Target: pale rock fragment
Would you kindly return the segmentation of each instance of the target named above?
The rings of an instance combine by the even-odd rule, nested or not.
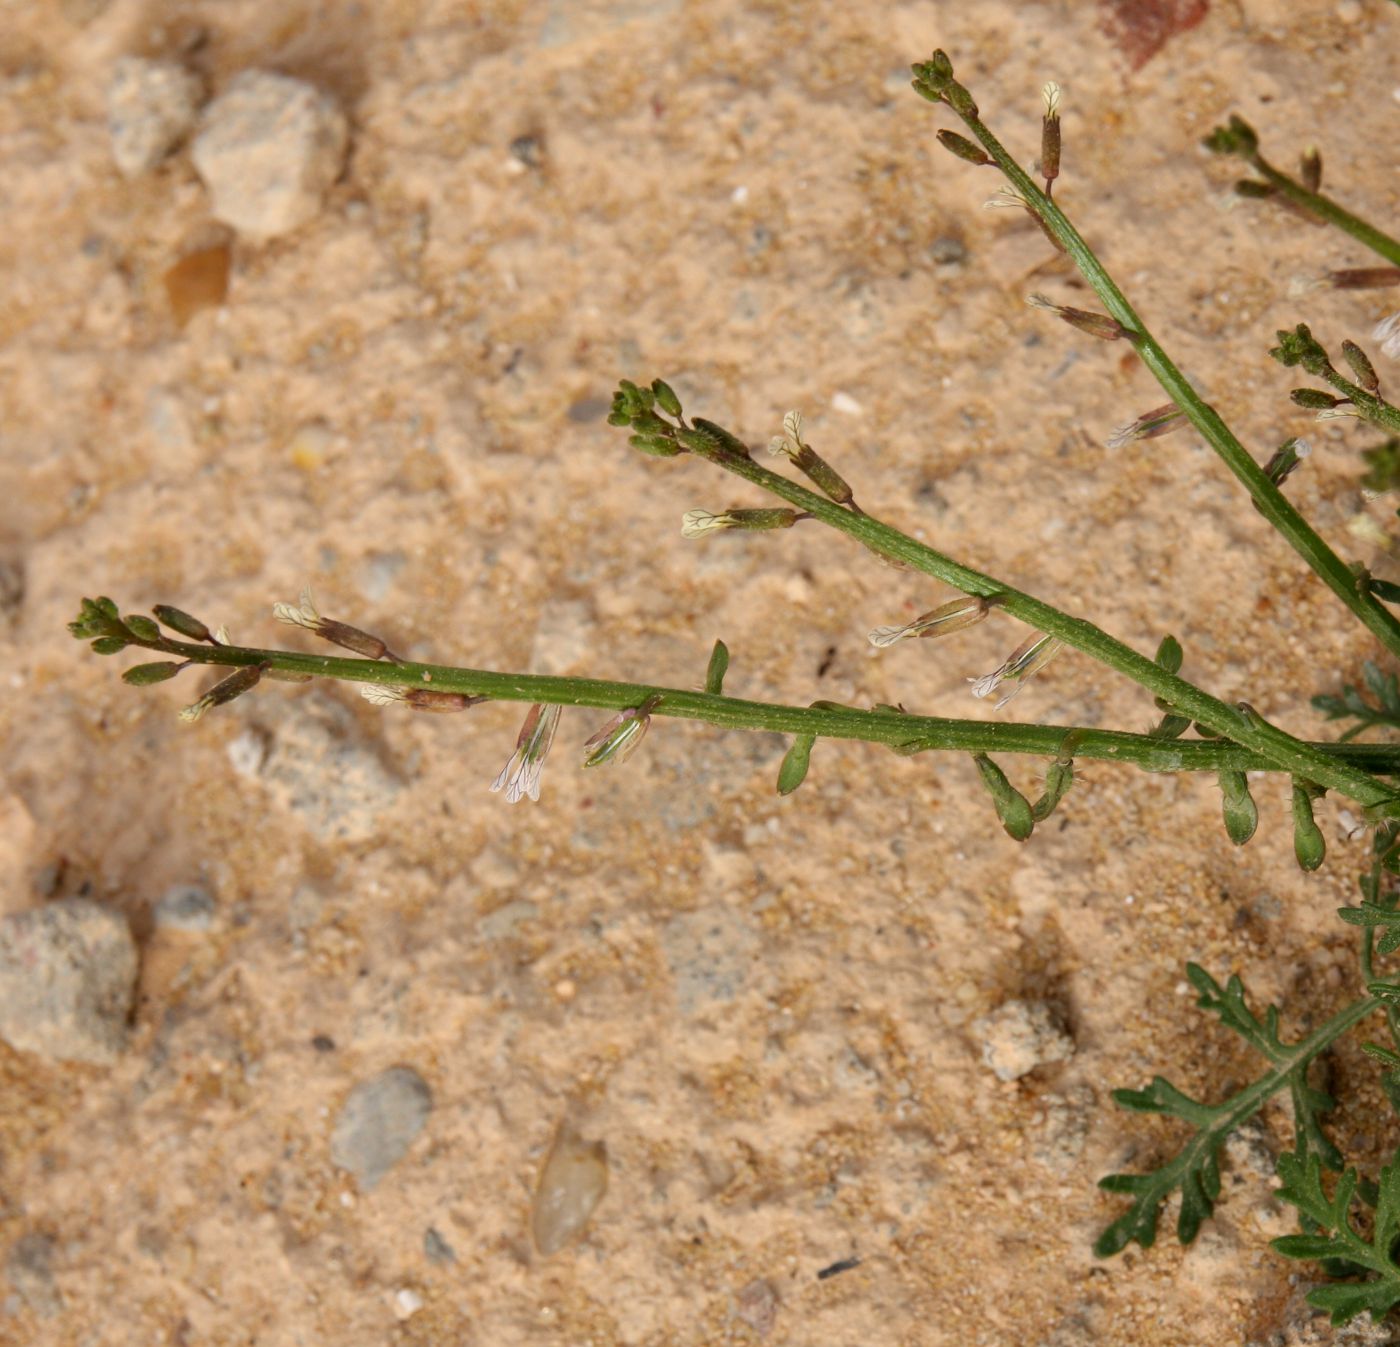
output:
[[[131,180],[152,170],[177,147],[195,124],[204,89],[199,77],[176,62],[129,56],[116,61],[106,92],[107,117],[113,157],[120,172]]]
[[[192,148],[193,163],[212,195],[214,216],[253,240],[266,240],[292,231],[318,214],[324,194],[341,172],[348,142],[347,120],[332,96],[299,79],[266,71],[249,69],[235,78],[226,91],[209,105]]]
[[[561,1125],[540,1172],[531,1211],[531,1228],[535,1246],[542,1255],[549,1256],[559,1251],[580,1235],[607,1190],[608,1170],[606,1147],[602,1141],[586,1141],[568,1123]]]
[[[1043,1002],[1014,999],[973,1023],[971,1029],[981,1042],[983,1061],[1001,1081],[1014,1081],[1040,1066],[1068,1060],[1074,1054],[1074,1043],[1056,1017],[1050,1006]]]
[[[0,1035],[13,1047],[61,1060],[102,1064],[113,1063],[125,1047],[138,965],[137,949],[124,915],[87,900],[73,897],[0,920]]]

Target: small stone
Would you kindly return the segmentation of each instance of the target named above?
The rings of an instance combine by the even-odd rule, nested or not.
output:
[[[1044,1117],[1032,1146],[1032,1157],[1057,1176],[1067,1177],[1078,1161],[1083,1151],[1095,1111],[1096,1097],[1091,1086],[1079,1085],[1043,1098]]]
[[[663,951],[674,980],[678,1008],[683,1015],[692,1016],[714,1005],[733,1001],[743,990],[757,954],[758,936],[748,921],[731,907],[718,906],[678,915],[668,922],[662,933]]]
[[[542,1255],[549,1256],[561,1250],[581,1234],[607,1190],[608,1168],[606,1145],[600,1141],[587,1141],[565,1122],[560,1128],[541,1170],[532,1206],[531,1227],[535,1246]]]
[[[332,1163],[354,1175],[359,1191],[367,1194],[405,1154],[423,1128],[432,1109],[432,1094],[426,1082],[411,1068],[397,1065],[353,1087],[336,1119],[331,1140]]]
[[[0,920],[0,1035],[15,1048],[66,1061],[111,1064],[125,1048],[138,962],[136,946],[124,916],[85,899],[67,899]]]
[[[227,90],[208,107],[191,152],[195,166],[213,196],[213,216],[251,238],[262,240],[288,233],[313,218],[320,211],[323,195],[340,174],[348,142],[348,125],[333,97],[301,80],[266,71],[249,70],[236,77]]]
[[[177,885],[168,890],[155,904],[152,913],[154,924],[158,929],[173,930],[193,934],[207,933],[213,927],[217,909],[214,899],[207,891],[196,885]]]
[[[736,1295],[736,1317],[749,1326],[760,1339],[767,1338],[773,1329],[780,1303],[778,1292],[768,1279],[756,1278],[745,1285]]]
[[[943,236],[934,240],[929,246],[929,254],[932,261],[938,266],[950,266],[960,264],[966,259],[967,251],[965,244],[956,236]]]
[[[1045,1002],[1012,1000],[972,1024],[972,1031],[981,1039],[983,1060],[1001,1081],[1015,1081],[1041,1065],[1069,1060],[1074,1054],[1074,1043]]]
[[[227,298],[232,254],[226,243],[185,254],[164,273],[163,281],[176,325],[183,329],[196,314],[206,309],[221,307]]]
[[[394,1309],[395,1317],[401,1322],[406,1321],[423,1308],[424,1302],[422,1297],[416,1292],[409,1288],[400,1288],[394,1295]]]
[[[129,56],[117,61],[107,88],[107,116],[114,161],[125,178],[136,178],[151,170],[170,154],[194,126],[204,89],[199,77],[176,62]]]
[[[456,1253],[439,1232],[430,1226],[424,1234],[424,1252],[429,1261],[438,1265],[446,1265],[456,1261]]]
[[[850,394],[839,390],[832,395],[830,404],[832,409],[842,414],[855,417],[862,415],[864,410],[862,404]]]
[[[21,1237],[12,1249],[6,1264],[7,1277],[19,1297],[35,1315],[41,1318],[53,1318],[63,1310],[63,1300],[54,1280],[51,1266],[54,1247],[54,1240],[48,1235],[32,1232]]]

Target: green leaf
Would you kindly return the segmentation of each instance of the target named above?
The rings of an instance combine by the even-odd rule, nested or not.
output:
[[[1156,663],[1168,672],[1174,675],[1179,673],[1184,661],[1184,653],[1180,644],[1173,635],[1166,635],[1161,641],[1154,658]]]
[[[1382,1170],[1375,1196],[1375,1211],[1370,1238],[1362,1237],[1351,1224],[1350,1207],[1360,1181],[1356,1169],[1346,1169],[1329,1197],[1323,1183],[1323,1162],[1316,1154],[1302,1158],[1290,1152],[1279,1157],[1277,1171],[1282,1184],[1276,1195],[1297,1208],[1301,1217],[1319,1227],[1322,1233],[1288,1236],[1272,1241],[1272,1247],[1283,1256],[1318,1262],[1340,1259],[1355,1267],[1367,1280],[1322,1286],[1308,1293],[1307,1302],[1330,1313],[1332,1323],[1340,1326],[1367,1309],[1378,1322],[1400,1301],[1400,1268],[1392,1256],[1400,1229],[1400,1153]]]
[[[1247,775],[1243,771],[1222,770],[1217,774],[1223,797],[1223,817],[1227,833],[1235,846],[1242,846],[1252,838],[1258,823],[1258,812],[1249,790]]]
[[[804,734],[796,736],[792,745],[783,759],[778,775],[777,790],[779,795],[785,796],[791,794],[801,785],[807,774],[812,749],[817,736]]]
[[[1382,954],[1388,954],[1400,947],[1400,911],[1364,900],[1360,908],[1346,907],[1337,910],[1337,914],[1343,921],[1355,926],[1371,929],[1380,929],[1381,934],[1377,944],[1377,951]]]
[[[722,695],[723,683],[729,664],[729,651],[723,640],[716,640],[709,662],[705,679],[704,690],[709,695]]]
[[[1223,987],[1199,965],[1187,964],[1187,976],[1198,994],[1197,1006],[1211,1012],[1270,1062],[1269,1072],[1216,1105],[1191,1098],[1162,1077],[1155,1077],[1145,1090],[1114,1090],[1115,1102],[1131,1111],[1159,1113],[1188,1122],[1195,1130],[1184,1146],[1160,1168],[1145,1174],[1114,1174],[1099,1181],[1103,1190],[1132,1196],[1132,1207],[1103,1231],[1093,1249],[1100,1256],[1110,1256],[1134,1240],[1147,1249],[1155,1239],[1160,1205],[1176,1190],[1181,1190],[1183,1202],[1176,1232],[1181,1243],[1190,1243],[1212,1210],[1221,1189],[1216,1156],[1227,1138],[1274,1093],[1286,1087],[1291,1093],[1300,1152],[1328,1168],[1341,1169],[1342,1157],[1322,1129],[1321,1116],[1335,1105],[1330,1096],[1307,1083],[1308,1069],[1319,1048],[1304,1057],[1296,1044],[1284,1044],[1279,1034],[1279,1010],[1269,1005],[1262,1018],[1249,1009],[1243,984],[1235,975]]]
[[[1400,729],[1400,682],[1394,672],[1384,673],[1373,661],[1363,663],[1363,680],[1375,701],[1368,701],[1360,689],[1345,683],[1339,696],[1320,695],[1312,698],[1314,708],[1324,712],[1329,720],[1354,719],[1359,722],[1340,737],[1341,742],[1349,741],[1367,729],[1379,725]]]
[[[1032,834],[1035,820],[1031,806],[1024,796],[1011,785],[1002,770],[984,754],[975,754],[974,758],[983,781],[992,796],[998,817],[1004,829],[1014,840],[1024,841]]]

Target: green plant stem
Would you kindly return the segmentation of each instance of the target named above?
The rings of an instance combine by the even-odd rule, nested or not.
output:
[[[1289,176],[1275,168],[1258,154],[1246,157],[1251,166],[1276,190],[1310,213],[1345,232],[1393,265],[1400,265],[1400,242],[1356,216],[1325,195],[1311,191]]]
[[[1370,393],[1345,377],[1329,365],[1321,377],[1352,403],[1364,418],[1393,433],[1400,433],[1400,410],[1379,396]]]
[[[977,115],[953,108],[1043,225],[1062,245],[1114,318],[1127,329],[1137,352],[1163,389],[1246,489],[1257,507],[1318,575],[1392,654],[1400,658],[1400,620],[1367,592],[1358,589],[1354,574],[1276,487],[1210,404],[1200,397],[1157,342],[1099,260],[1055,202],[1026,174]]]
[[[968,594],[997,599],[1002,609],[1041,631],[1057,637],[1146,687],[1177,711],[1241,745],[1251,748],[1276,768],[1332,788],[1367,806],[1394,798],[1387,786],[1265,723],[1252,711],[1230,706],[1170,672],[1086,620],[1072,616],[988,576],[964,566],[869,515],[844,508],[739,454],[717,447],[693,452],[783,499],[883,555],[899,560]]]
[[[705,722],[719,727],[864,741],[912,752],[939,750],[1057,756],[1071,733],[1075,757],[1123,763],[1158,772],[1273,769],[1273,761],[1227,740],[1159,740],[1147,735],[1082,728],[994,723],[832,707],[801,707],[753,701],[656,685],[590,679],[492,672],[439,664],[386,662],[261,648],[206,645],[163,639],[134,645],[204,665],[234,667],[257,665],[288,673],[388,686],[425,688],[508,701],[587,707],[616,711],[660,698],[651,714]],[[1400,775],[1400,745],[1318,743],[1306,745],[1336,765]]]

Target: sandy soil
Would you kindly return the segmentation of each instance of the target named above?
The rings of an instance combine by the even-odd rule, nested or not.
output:
[[[1096,1262],[1088,1246],[1119,1206],[1094,1180],[1150,1161],[1175,1133],[1113,1109],[1107,1092],[1162,1071],[1190,1092],[1246,1080],[1255,1064],[1194,1010],[1181,974],[1188,958],[1283,1001],[1291,1031],[1330,1013],[1355,982],[1353,943],[1331,912],[1350,897],[1363,848],[1327,803],[1328,868],[1298,876],[1281,783],[1260,782],[1260,836],[1238,852],[1223,837],[1214,785],[1095,767],[1027,846],[1002,835],[970,764],[822,743],[796,796],[773,795],[781,742],[662,722],[626,768],[582,775],[568,761],[597,718],[568,714],[539,806],[511,808],[485,790],[512,746],[520,709],[490,705],[449,720],[372,709],[346,689],[270,687],[191,728],[176,722],[181,690],[132,690],[64,633],[82,592],[184,606],[253,643],[296,642],[268,613],[311,581],[324,608],[422,659],[696,685],[716,636],[733,650],[729,691],[802,703],[818,697],[991,717],[965,690],[1021,638],[1004,620],[941,643],[873,652],[864,634],[946,597],[817,530],[686,543],[677,532],[685,508],[756,503],[694,464],[641,460],[602,419],[616,377],[666,375],[694,410],[762,443],[791,406],[871,510],[1147,649],[1176,632],[1195,678],[1301,732],[1317,728],[1307,697],[1354,674],[1371,647],[1190,434],[1113,455],[1106,434],[1163,399],[1135,361],[1024,307],[1032,288],[1072,302],[1084,293],[1023,217],[978,209],[997,182],[936,148],[941,117],[907,91],[907,64],[944,45],[1001,136],[1031,161],[1044,79],[1066,87],[1063,201],[1170,349],[1259,455],[1305,429],[1318,448],[1289,491],[1345,554],[1369,561],[1392,507],[1360,498],[1359,430],[1309,426],[1265,352],[1274,328],[1306,317],[1330,341],[1364,336],[1393,295],[1286,296],[1290,276],[1369,260],[1341,237],[1228,197],[1233,172],[1196,145],[1233,108],[1255,122],[1282,163],[1316,140],[1332,190],[1380,222],[1396,218],[1396,13],[1383,0],[1225,0],[1135,69],[1095,4],[548,3],[135,3],[7,4],[0,44],[0,473],[6,629],[4,911],[83,892],[128,914],[143,948],[132,1046],[115,1068],[67,1067],[0,1047],[0,1250],[47,1244],[47,1276],[12,1261],[0,1342],[38,1344],[1029,1344],[1033,1347],[1266,1342],[1297,1316],[1296,1277],[1264,1244],[1287,1227],[1247,1146],[1227,1176],[1227,1201],[1197,1243]],[[216,90],[251,64],[297,73],[337,93],[353,120],[351,161],[318,220],[262,248],[234,240],[227,302],[176,325],[162,277],[182,255],[223,239],[186,154],[130,184],[113,170],[101,99],[111,62],[126,52],[183,53]],[[396,1064],[419,1072],[435,1101],[424,1133],[371,1194],[330,1162],[331,1124],[353,1084]],[[562,1120],[608,1146],[610,1186],[582,1241],[545,1260],[529,1244],[530,1191]],[[1134,687],[1069,654],[1006,711],[1041,721],[1142,728],[1155,713]],[[1015,996],[1050,1001],[1074,1036],[1074,1058],[1003,1084],[983,1064],[973,1021]],[[1395,1140],[1364,1058],[1349,1048],[1336,1058],[1337,1138],[1370,1164]],[[151,905],[178,883],[205,885],[219,913],[204,935],[156,928]],[[1288,1119],[1271,1109],[1254,1151],[1288,1143]]]

